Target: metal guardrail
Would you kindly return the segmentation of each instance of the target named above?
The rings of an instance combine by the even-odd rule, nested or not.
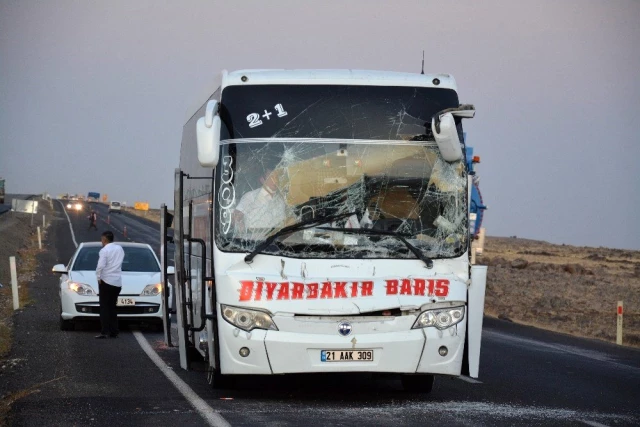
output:
[[[0,215],[2,215],[6,213],[11,211],[12,207],[11,200],[14,198],[24,199],[28,200],[32,199],[38,195],[28,194],[5,194],[5,204],[0,205]]]

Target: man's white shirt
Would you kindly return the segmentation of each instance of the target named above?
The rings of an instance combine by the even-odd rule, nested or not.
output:
[[[122,270],[121,269],[124,256],[124,250],[119,244],[109,243],[99,251],[99,259],[96,270],[96,274],[98,281],[101,280],[110,285],[120,287],[122,286],[121,274]]]
[[[272,195],[265,188],[260,188],[246,193],[241,199],[235,209],[243,214],[244,225],[247,229],[256,228],[273,228],[281,225],[286,218],[286,204],[282,197],[277,193]]]

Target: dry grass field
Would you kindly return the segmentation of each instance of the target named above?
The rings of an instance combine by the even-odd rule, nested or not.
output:
[[[46,227],[42,230],[42,214],[48,223],[53,219],[53,210],[48,202],[39,200],[38,213],[34,218],[32,226],[30,214],[8,212],[0,216],[0,282],[1,286],[0,291],[0,360],[10,352],[11,342],[13,306],[9,257],[15,256],[16,260],[17,280],[19,288],[19,295],[20,309],[30,303],[29,292],[29,282],[33,280],[37,265],[36,256],[41,250],[38,248],[37,227],[40,226],[43,243],[46,236]],[[4,367],[4,363],[0,363],[0,374]]]
[[[483,255],[478,258],[478,263],[489,265],[485,310],[488,315],[563,333],[615,342],[617,319],[616,313],[617,301],[624,301],[624,344],[640,347],[640,251],[550,244],[546,242],[525,239],[489,237],[486,241]]]

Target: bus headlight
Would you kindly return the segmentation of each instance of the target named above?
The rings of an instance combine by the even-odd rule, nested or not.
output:
[[[223,305],[221,305],[223,318],[231,324],[239,328],[248,332],[254,329],[278,330],[270,315],[268,313],[260,311]]]
[[[465,306],[463,306],[450,308],[429,310],[422,312],[412,327],[412,329],[416,329],[430,327],[435,327],[438,329],[442,330],[461,322],[464,317]]]

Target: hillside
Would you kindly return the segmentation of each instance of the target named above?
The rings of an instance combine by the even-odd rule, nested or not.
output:
[[[617,301],[624,301],[624,344],[640,346],[640,251],[560,245],[527,239],[490,237],[486,239],[484,254],[478,258],[478,263],[489,266],[485,311],[488,315],[564,333],[616,342],[616,311]]]

